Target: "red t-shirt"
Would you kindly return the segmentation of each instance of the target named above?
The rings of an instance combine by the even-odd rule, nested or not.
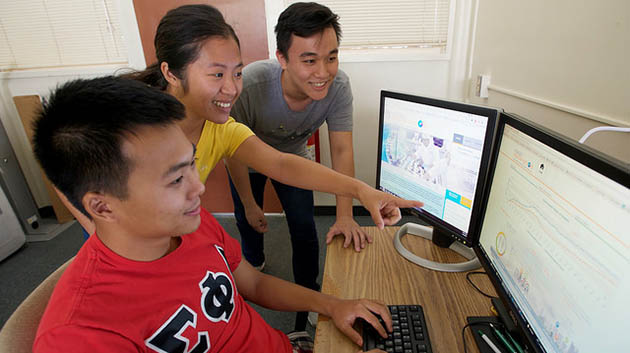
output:
[[[125,259],[111,251],[95,235],[89,238],[65,272],[56,287],[39,326],[34,345],[34,352],[259,352],[292,352],[291,346],[285,334],[272,328],[244,300],[237,290],[232,274],[241,261],[241,252],[239,243],[227,234],[211,214],[202,208],[200,227],[195,233],[183,236],[179,247],[164,257],[150,262],[141,262]]]

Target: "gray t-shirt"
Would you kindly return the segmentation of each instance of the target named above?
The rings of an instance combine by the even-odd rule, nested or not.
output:
[[[307,157],[306,148],[306,143],[309,138],[325,121],[330,131],[352,131],[352,94],[348,76],[343,71],[339,70],[324,99],[310,103],[304,111],[297,112],[290,110],[282,95],[281,78],[282,68],[277,60],[265,60],[252,63],[243,68],[243,90],[240,97],[231,110],[231,114],[235,120],[249,126],[257,136],[266,143],[281,151]]]

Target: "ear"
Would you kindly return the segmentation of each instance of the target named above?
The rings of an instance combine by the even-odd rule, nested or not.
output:
[[[287,58],[278,50],[276,50],[276,57],[281,66],[283,70],[285,70],[288,62],[288,58]]]
[[[162,62],[160,65],[160,69],[164,78],[166,79],[170,86],[179,87],[181,86],[181,80],[176,76],[169,70],[169,67],[167,62]]]
[[[86,210],[90,215],[94,221],[98,221],[97,220],[106,222],[111,223],[116,221],[116,216],[112,209],[110,200],[111,196],[96,192],[89,192],[84,195],[82,201],[83,205]]]

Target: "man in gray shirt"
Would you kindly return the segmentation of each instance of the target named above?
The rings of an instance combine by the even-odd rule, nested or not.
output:
[[[277,42],[277,60],[268,60],[252,63],[244,69],[242,94],[231,110],[233,117],[251,128],[261,140],[281,151],[307,157],[306,141],[325,121],[328,126],[333,170],[354,177],[352,134],[352,94],[348,76],[338,69],[338,47],[341,33],[337,15],[324,6],[316,3],[295,3],[287,8],[280,16],[275,29]],[[319,287],[316,281],[319,269],[319,249],[313,214],[313,192],[282,184],[271,180],[285,212],[290,231],[293,250],[293,270],[296,283],[318,291]],[[263,233],[268,229],[262,208],[264,188],[267,177],[234,161],[230,160],[228,164],[237,225],[241,234],[244,257],[252,264],[260,269],[264,266]],[[344,234],[346,247],[353,243],[355,250],[359,251],[372,241],[359,227],[352,217],[352,198],[337,196],[337,218],[326,237],[328,244],[336,234]],[[295,330],[304,330],[306,323],[306,313],[298,313]]]

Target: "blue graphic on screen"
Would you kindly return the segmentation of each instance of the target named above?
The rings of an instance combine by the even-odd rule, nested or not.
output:
[[[390,163],[390,161],[388,157],[387,156],[388,151],[385,149],[383,149],[381,154],[381,158],[383,162],[388,163]],[[388,126],[385,126],[383,130],[383,139],[387,141],[388,139],[389,141],[390,130]]]

